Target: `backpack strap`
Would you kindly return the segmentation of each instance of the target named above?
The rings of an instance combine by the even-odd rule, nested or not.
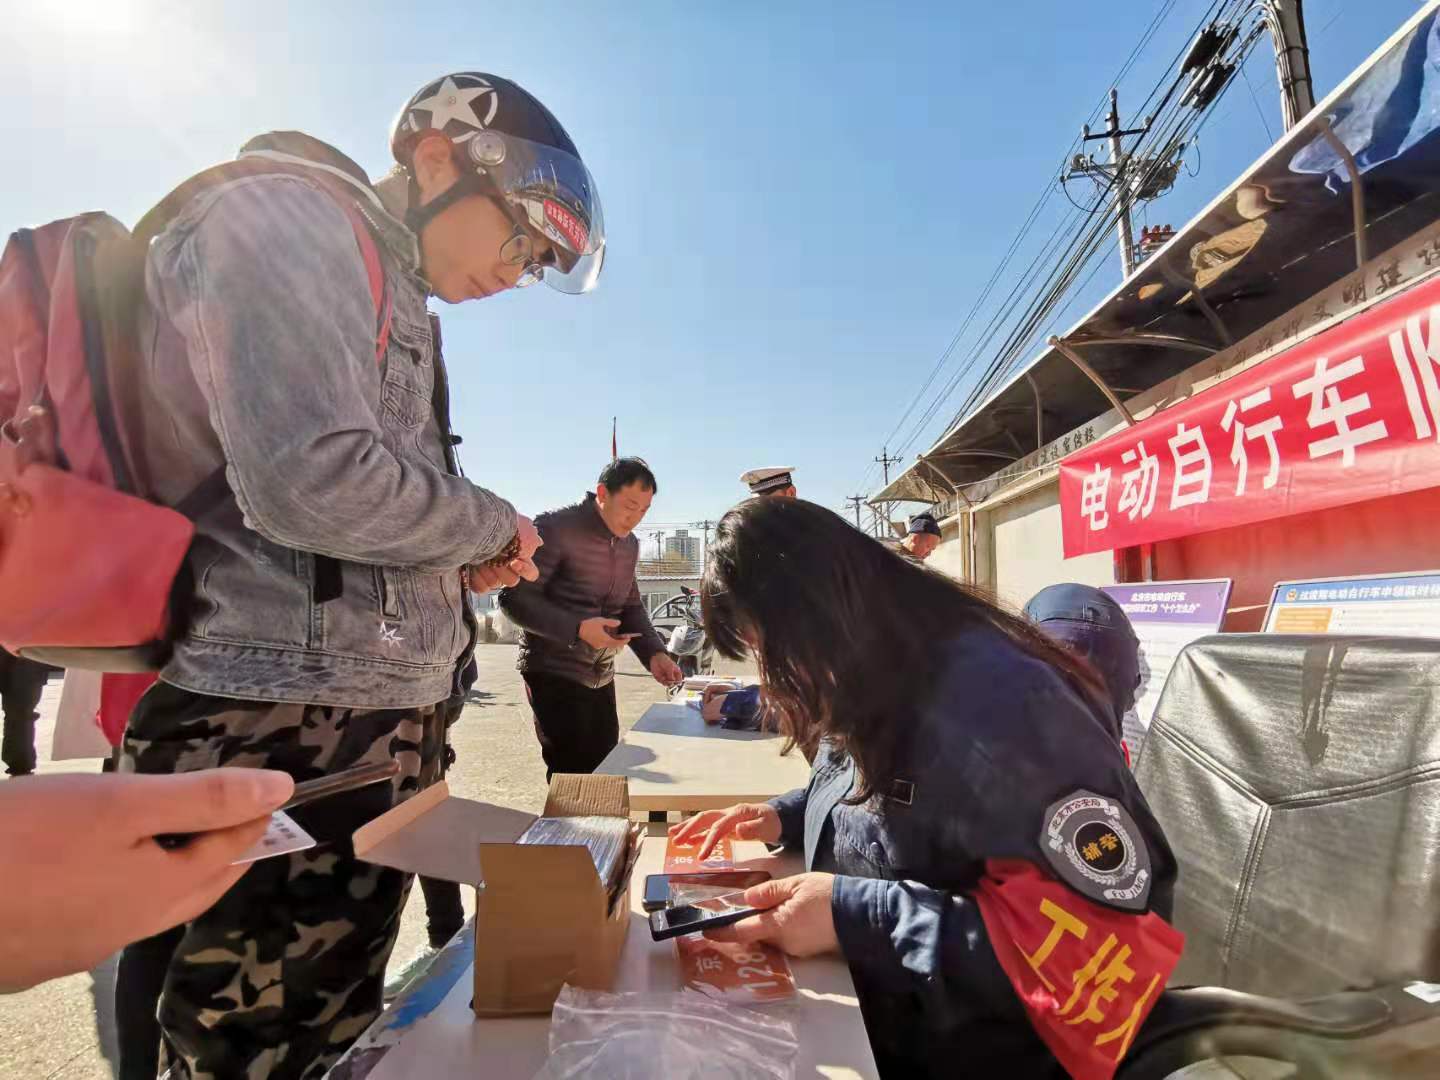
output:
[[[382,365],[388,345],[392,308],[379,247],[370,222],[351,195],[344,191],[319,168],[309,168],[302,164],[288,164],[257,156],[245,157],[213,166],[187,179],[144,215],[133,230],[133,235],[145,246],[165,229],[191,201],[211,188],[243,177],[282,174],[302,176],[318,184],[346,215],[350,223],[365,266],[373,304],[376,312],[376,363]]]
[[[388,345],[393,307],[378,245],[372,232],[369,221],[355,204],[349,200],[339,199],[338,203],[349,219],[366,269],[373,304],[376,311],[376,363],[382,366]]]

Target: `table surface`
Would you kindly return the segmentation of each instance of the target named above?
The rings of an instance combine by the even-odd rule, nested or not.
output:
[[[648,709],[595,771],[628,777],[631,808],[638,811],[665,810],[692,811],[727,807],[738,802],[762,801],[808,784],[809,766],[797,749],[782,757],[779,752],[785,741],[778,734],[727,730],[715,725],[706,725],[698,709],[676,703],[656,703]]]
[[[444,950],[429,973],[410,988],[371,1027],[329,1074],[330,1080],[405,1080],[416,1077],[479,1076],[528,1080],[543,1066],[548,1053],[549,1016],[476,1019],[470,1007],[473,988],[471,926]],[[848,967],[838,955],[792,961],[799,994],[793,1002],[767,1007],[794,1023],[801,1042],[796,1071],[797,1078],[870,1078],[877,1074]],[[618,991],[674,992],[681,989],[680,971],[672,942],[653,942],[642,907],[644,875],[662,870],[665,844],[652,837],[645,844],[631,882],[632,918],[614,988]],[[745,868],[766,869],[777,877],[800,871],[800,860],[793,855],[765,856],[763,845],[743,842],[736,845],[737,863]]]

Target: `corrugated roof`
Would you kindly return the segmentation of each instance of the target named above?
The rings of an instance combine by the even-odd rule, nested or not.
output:
[[[636,578],[655,579],[667,578],[687,580],[701,576],[699,568],[692,561],[679,557],[666,557],[655,559],[642,559],[637,563]]]

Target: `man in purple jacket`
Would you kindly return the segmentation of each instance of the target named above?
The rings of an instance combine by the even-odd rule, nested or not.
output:
[[[614,686],[614,657],[627,644],[660,684],[671,686],[683,681],[683,675],[649,620],[635,578],[640,545],[633,533],[644,518],[658,489],[653,473],[641,458],[618,458],[604,468],[595,489],[579,503],[538,516],[535,523],[544,542],[535,559],[539,580],[521,583],[502,592],[499,606],[523,632],[518,668],[524,677],[548,778],[556,772],[591,773],[619,741],[619,729]]]

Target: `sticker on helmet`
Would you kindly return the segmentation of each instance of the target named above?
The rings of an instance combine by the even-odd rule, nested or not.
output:
[[[576,254],[585,254],[588,242],[588,229],[581,220],[567,209],[551,199],[545,199],[543,204],[547,223],[557,231],[565,244]]]
[[[444,132],[449,124],[456,123],[471,131],[488,126],[493,120],[498,108],[498,94],[487,81],[476,76],[459,76],[466,85],[457,84],[457,76],[447,76],[428,90],[428,95],[413,102],[410,108],[412,115],[416,110],[428,113],[428,123],[422,124],[416,121],[416,130],[431,128]]]
[[[1089,900],[1130,911],[1146,911],[1152,876],[1150,857],[1139,829],[1124,807],[1115,801],[1082,789],[1051,805],[1045,813],[1045,826],[1039,843],[1051,868],[1061,879]]]

